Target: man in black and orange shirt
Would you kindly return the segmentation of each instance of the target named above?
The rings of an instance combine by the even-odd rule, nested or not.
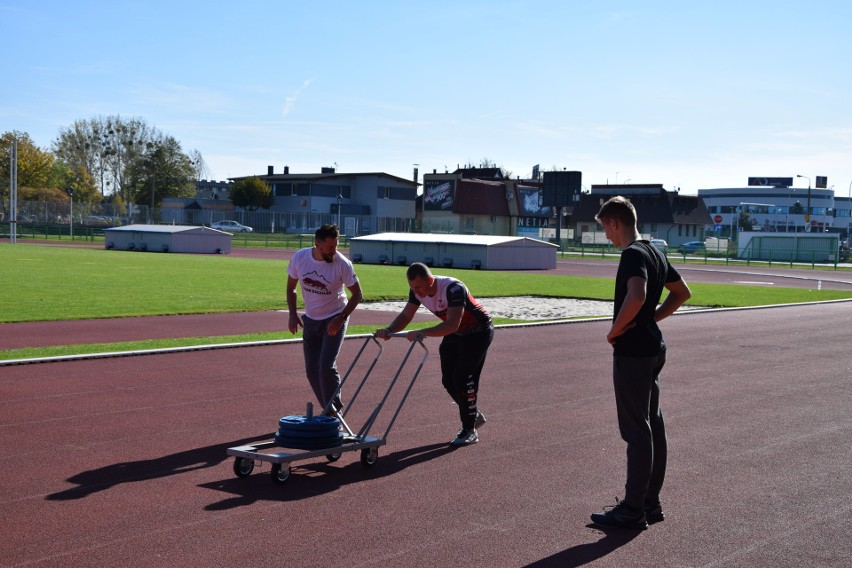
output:
[[[410,323],[421,304],[443,321],[435,326],[407,333],[408,341],[420,340],[426,337],[443,337],[439,350],[443,385],[458,406],[462,427],[455,439],[450,442],[453,447],[468,445],[478,442],[477,429],[486,423],[485,415],[477,408],[479,382],[488,349],[493,339],[494,330],[490,314],[470,293],[464,283],[454,278],[434,275],[424,263],[414,263],[407,269],[407,277],[410,288],[408,302],[402,311],[388,327],[376,330],[376,336],[385,339],[404,328]]]

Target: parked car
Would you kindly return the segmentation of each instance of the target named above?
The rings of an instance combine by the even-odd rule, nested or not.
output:
[[[665,240],[661,239],[650,239],[650,243],[664,253],[668,253],[669,249],[669,245]]]
[[[697,252],[703,253],[705,250],[705,243],[702,241],[689,241],[679,246],[679,251],[684,254],[693,254]]]
[[[212,224],[211,228],[224,231],[231,232],[253,232],[253,228],[248,226],[243,225],[233,220],[222,220],[224,221],[219,221]]]

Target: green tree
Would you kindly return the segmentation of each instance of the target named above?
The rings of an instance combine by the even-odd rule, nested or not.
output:
[[[137,159],[127,168],[125,184],[133,202],[140,205],[156,206],[161,203],[163,198],[180,197],[193,197],[195,193],[195,168],[190,158],[182,152],[179,142],[169,135],[146,143],[143,151]]]
[[[102,201],[102,197],[94,181],[86,170],[80,166],[71,167],[59,161],[55,161],[53,168],[50,187],[61,189],[67,193],[68,187],[73,188],[75,202],[98,203]]]
[[[744,209],[740,211],[738,219],[738,226],[741,231],[752,231],[754,224],[754,222],[747,210]]]
[[[232,202],[235,206],[242,207],[250,211],[254,211],[260,208],[268,209],[274,204],[274,198],[270,186],[258,177],[248,177],[236,181],[230,191],[230,197]]]

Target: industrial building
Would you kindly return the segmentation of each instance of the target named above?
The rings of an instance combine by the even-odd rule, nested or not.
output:
[[[151,252],[193,253],[200,254],[230,254],[232,234],[223,231],[201,226],[167,225],[133,224],[104,230],[106,249]]]
[[[556,268],[557,245],[540,240],[526,237],[411,233],[380,233],[351,238],[350,243],[350,259],[357,263],[409,265],[414,262],[422,262],[430,266],[493,270],[543,270]]]

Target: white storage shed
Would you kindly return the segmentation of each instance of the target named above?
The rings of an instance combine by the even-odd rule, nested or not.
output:
[[[125,226],[110,228],[105,230],[105,249],[157,252],[194,253],[207,254],[230,254],[232,234],[223,231],[201,226],[132,224]]]
[[[557,245],[533,238],[512,236],[464,235],[417,233],[380,233],[351,238],[350,243],[350,260],[357,263],[408,265],[414,262],[422,262],[430,266],[498,270],[542,270],[556,268]]]

